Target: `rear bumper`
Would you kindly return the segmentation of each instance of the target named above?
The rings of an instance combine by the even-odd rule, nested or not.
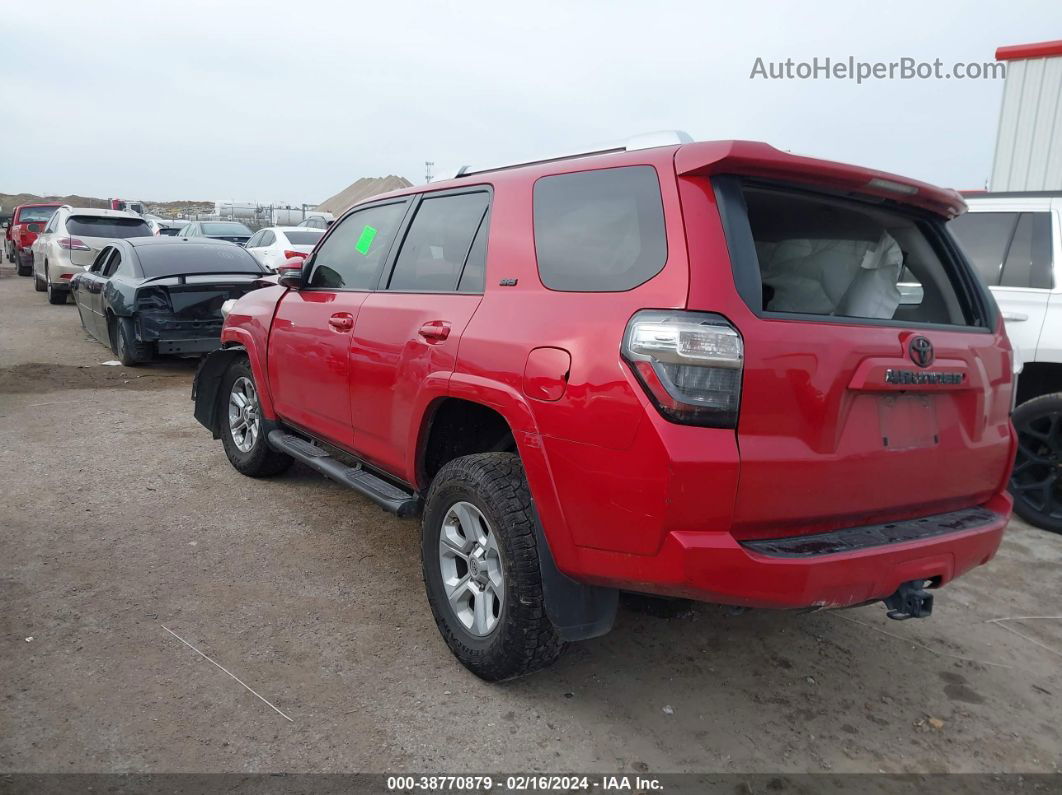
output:
[[[69,291],[71,278],[76,274],[84,272],[85,268],[79,265],[75,265],[63,260],[57,260],[48,262],[47,274],[54,290],[63,291]]]
[[[891,531],[879,534],[888,525],[854,528],[818,537],[833,536],[842,543],[792,545],[799,555],[785,549],[787,539],[744,545],[727,533],[674,532],[668,535],[657,556],[621,556],[589,550],[580,559],[590,580],[598,584],[718,603],[765,608],[810,608],[845,607],[880,600],[894,593],[901,583],[913,580],[930,580],[935,588],[988,561],[995,555],[1011,512],[1010,497],[1001,493],[982,506],[924,519],[934,530],[926,535],[887,540]],[[959,529],[941,527],[951,520]],[[606,567],[614,569],[608,576],[601,576]]]
[[[137,331],[140,342],[154,343],[158,354],[163,355],[208,353],[220,347],[220,334],[223,321],[219,319],[215,320],[183,320],[170,315],[144,313],[137,316]]]

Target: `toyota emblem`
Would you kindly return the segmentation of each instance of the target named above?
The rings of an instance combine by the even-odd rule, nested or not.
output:
[[[914,336],[909,343],[909,351],[912,361],[919,366],[924,368],[929,366],[935,361],[935,355],[933,346],[929,339],[923,336]]]

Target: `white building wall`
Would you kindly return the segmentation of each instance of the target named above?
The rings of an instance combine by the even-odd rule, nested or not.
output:
[[[1009,60],[992,173],[989,187],[991,191],[1027,191],[1062,190],[1062,56]]]

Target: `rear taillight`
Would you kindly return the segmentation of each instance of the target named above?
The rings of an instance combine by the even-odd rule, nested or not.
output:
[[[136,307],[141,310],[172,311],[168,293],[164,288],[149,287],[139,290],[136,297]]]
[[[631,366],[648,395],[665,418],[678,423],[721,428],[735,428],[737,423],[743,364],[743,344],[740,335],[725,318],[715,314],[670,310],[643,310],[634,315],[628,324],[623,340],[622,355]]]
[[[91,250],[90,247],[77,238],[67,237],[57,239],[58,247],[69,250],[86,251]]]
[[[306,258],[308,253],[296,251],[290,250],[284,250],[284,255],[285,259],[298,258]]]

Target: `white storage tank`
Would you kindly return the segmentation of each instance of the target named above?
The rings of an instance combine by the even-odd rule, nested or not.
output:
[[[252,202],[216,201],[215,206],[214,215],[220,218],[246,220],[252,220],[258,217],[258,212],[259,204]]]

